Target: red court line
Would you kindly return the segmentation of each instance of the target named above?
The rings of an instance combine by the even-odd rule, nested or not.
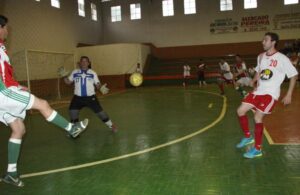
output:
[[[148,76],[144,76],[144,80],[164,80],[179,79],[183,79],[183,75],[182,74],[178,75],[178,74],[176,75],[162,75]],[[220,75],[219,73],[215,72],[206,72],[205,75],[205,77],[219,77]],[[198,77],[195,75],[191,75],[190,79],[191,78],[194,79]]]

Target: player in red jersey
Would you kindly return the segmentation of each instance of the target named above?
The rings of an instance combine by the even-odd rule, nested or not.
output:
[[[50,107],[48,102],[35,96],[27,91],[26,87],[21,86],[13,77],[13,68],[11,65],[4,42],[8,34],[8,26],[7,28],[8,19],[4,16],[0,14],[0,86],[0,121],[11,128],[12,132],[8,144],[8,166],[6,175],[1,180],[5,182],[22,188],[24,184],[20,179],[17,172],[17,162],[19,157],[22,140],[22,138],[25,133],[25,126],[23,121],[26,115],[26,110],[35,109],[39,111],[44,117],[48,121],[67,131],[70,136],[77,137],[80,133],[84,131],[88,124],[88,120],[83,120],[80,126],[72,124]]]

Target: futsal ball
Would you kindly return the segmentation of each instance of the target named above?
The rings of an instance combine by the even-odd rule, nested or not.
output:
[[[136,87],[140,86],[143,82],[143,78],[142,74],[138,73],[135,73],[131,74],[131,75],[129,79],[131,85],[135,87]]]

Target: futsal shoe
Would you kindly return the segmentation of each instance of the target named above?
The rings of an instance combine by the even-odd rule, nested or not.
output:
[[[23,187],[24,185],[24,183],[20,180],[21,179],[17,176],[14,177],[8,174],[7,174],[2,178],[1,179],[2,181],[8,184],[9,184],[19,187]]]
[[[260,150],[258,150],[254,147],[252,147],[249,151],[243,154],[244,157],[246,158],[253,159],[251,158],[261,157],[262,155],[262,151]]]
[[[81,128],[85,129],[87,125],[87,122],[84,120],[89,120],[87,119],[83,120],[85,121],[76,122],[75,125]]]
[[[252,136],[249,138],[242,138],[242,141],[241,139],[240,144],[239,142],[236,146],[236,148],[242,148],[250,144],[254,143],[254,140]]]
[[[70,137],[75,138],[77,138],[79,135],[80,134],[85,130],[88,125],[89,120],[88,119],[84,119],[84,120],[72,125],[72,127],[70,131],[68,132],[70,136]]]
[[[111,127],[112,132],[115,133],[118,131],[117,127],[113,124]]]

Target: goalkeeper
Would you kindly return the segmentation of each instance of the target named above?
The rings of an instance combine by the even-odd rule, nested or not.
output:
[[[87,107],[94,111],[99,118],[114,132],[118,131],[116,127],[112,122],[107,114],[105,113],[96,96],[95,89],[100,90],[102,94],[107,94],[110,90],[106,87],[106,83],[102,85],[101,84],[95,71],[91,70],[91,64],[89,58],[86,56],[81,56],[79,64],[79,69],[75,69],[69,76],[67,71],[61,68],[59,71],[60,76],[65,77],[64,80],[66,84],[71,84],[74,82],[75,87],[74,91],[74,95],[72,99],[71,103],[69,107],[69,111],[71,122],[75,123],[79,123],[79,112],[83,107]]]

